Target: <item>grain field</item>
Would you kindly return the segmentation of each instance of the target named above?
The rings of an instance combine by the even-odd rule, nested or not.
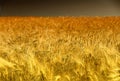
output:
[[[120,81],[120,17],[0,17],[0,81]]]

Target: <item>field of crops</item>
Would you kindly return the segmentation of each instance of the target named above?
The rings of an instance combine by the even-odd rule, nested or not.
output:
[[[120,81],[120,17],[0,17],[0,81]]]

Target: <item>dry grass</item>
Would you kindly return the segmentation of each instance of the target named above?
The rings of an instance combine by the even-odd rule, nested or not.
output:
[[[41,17],[11,17],[13,18],[7,17],[1,17],[0,20],[0,81],[120,81],[120,26],[120,17],[45,17],[47,18]]]

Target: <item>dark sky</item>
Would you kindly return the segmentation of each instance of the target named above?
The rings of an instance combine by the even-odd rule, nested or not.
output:
[[[0,3],[0,15],[3,16],[119,16],[120,14],[120,0],[2,0]]]

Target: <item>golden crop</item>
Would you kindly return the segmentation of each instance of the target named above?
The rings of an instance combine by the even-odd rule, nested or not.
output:
[[[120,17],[1,17],[0,20],[0,81],[120,81]]]

